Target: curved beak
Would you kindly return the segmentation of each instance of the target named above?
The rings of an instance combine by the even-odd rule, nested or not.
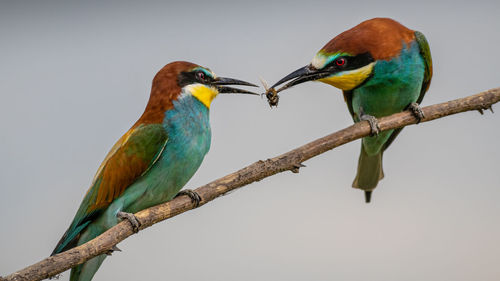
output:
[[[284,85],[280,88],[276,90],[276,93],[289,88],[295,85],[303,83],[309,81],[316,80],[327,77],[332,74],[328,71],[315,69],[312,65],[306,65],[289,74],[280,80],[271,87],[273,90],[275,87],[288,81],[291,81]]]
[[[236,79],[230,78],[221,77],[217,77],[214,82],[211,83],[218,89],[219,93],[225,94],[229,94],[238,93],[242,94],[259,95],[259,94],[249,91],[242,89],[224,86],[227,85],[241,85],[245,86],[258,87],[257,85],[244,81]]]

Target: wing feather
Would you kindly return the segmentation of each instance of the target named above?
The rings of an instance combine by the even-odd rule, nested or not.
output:
[[[61,239],[53,253],[58,253],[72,247],[79,236],[79,234],[92,219],[98,215],[118,197],[133,183],[155,164],[159,158],[167,143],[168,139],[167,133],[161,124],[150,124],[146,125],[140,125],[131,129],[119,139],[109,152],[100,166],[89,189],[86,194],[79,208],[71,225]]]
[[[420,51],[420,53],[424,61],[425,71],[420,94],[416,102],[419,104],[421,103],[430,85],[433,73],[433,68],[431,54],[429,45],[424,35],[420,31],[415,31],[415,38],[418,44]],[[404,128],[400,128],[394,130],[394,131],[384,145],[383,150],[387,149],[401,131]]]

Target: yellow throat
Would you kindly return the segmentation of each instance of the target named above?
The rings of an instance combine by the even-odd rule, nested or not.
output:
[[[359,85],[367,78],[371,75],[375,62],[371,63],[358,69],[347,71],[342,72],[325,78],[319,79],[318,81],[329,84],[342,90],[351,90]]]
[[[189,92],[208,108],[210,108],[211,103],[214,98],[218,95],[218,91],[216,87],[209,86],[202,84],[193,84],[185,87],[187,92]]]

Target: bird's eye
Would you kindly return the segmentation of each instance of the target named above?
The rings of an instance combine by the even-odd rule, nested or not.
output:
[[[199,71],[198,73],[197,71],[197,75],[196,73],[198,79],[203,82],[204,82],[206,77],[204,72],[203,71]]]
[[[336,60],[335,63],[337,66],[344,66],[346,63],[346,59],[344,58],[340,58]]]

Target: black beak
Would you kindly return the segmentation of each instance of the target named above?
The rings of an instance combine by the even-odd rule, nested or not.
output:
[[[247,86],[258,87],[257,85],[244,81],[230,78],[218,77],[211,83],[218,89],[219,93],[224,93],[228,94],[237,93],[255,95],[259,95],[259,94],[249,91],[241,89],[231,87],[223,86],[226,85],[240,85]]]
[[[331,75],[331,73],[327,71],[315,69],[312,65],[308,65],[300,68],[286,76],[273,85],[271,88],[272,89],[281,84],[290,80],[292,80],[280,88],[276,90],[276,93],[291,87],[295,85],[303,83],[308,81],[317,80]]]

